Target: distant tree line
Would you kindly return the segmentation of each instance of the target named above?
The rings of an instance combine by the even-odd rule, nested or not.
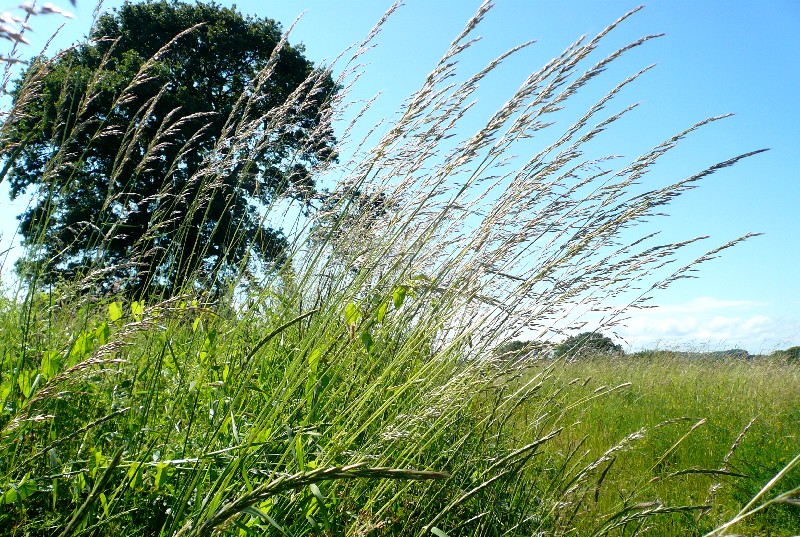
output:
[[[784,361],[789,364],[800,364],[800,346],[794,346],[784,350],[780,350],[776,351],[771,354],[771,358],[776,358]]]
[[[495,352],[498,356],[508,359],[518,359],[526,357],[533,357],[540,358],[545,357],[574,359],[601,356],[620,356],[625,355],[622,346],[614,343],[612,339],[598,332],[585,332],[568,338],[563,342],[556,345],[549,343],[538,341],[511,340],[498,346]]]
[[[495,350],[495,355],[506,360],[553,358],[564,358],[568,360],[575,360],[596,357],[620,357],[626,355],[621,345],[617,344],[610,338],[599,332],[584,332],[577,335],[569,337],[560,344],[554,344],[540,341],[510,340],[499,345]],[[648,359],[678,355],[689,358],[717,360],[752,360],[759,357],[744,349],[734,348],[720,351],[696,352],[661,350],[644,350],[628,355],[631,359]],[[791,364],[800,364],[800,346],[794,346],[787,349],[775,351],[768,356],[761,356],[761,358],[767,358]]]

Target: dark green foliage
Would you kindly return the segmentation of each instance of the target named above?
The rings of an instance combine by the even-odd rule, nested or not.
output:
[[[708,353],[712,358],[733,359],[751,359],[754,357],[747,350],[741,349],[727,349],[729,350],[717,351]]]
[[[86,275],[91,269],[104,269],[101,287],[124,287],[138,292],[152,287],[169,290],[201,283],[217,286],[243,262],[265,263],[280,259],[285,243],[282,233],[261,223],[259,209],[279,196],[308,201],[315,189],[310,169],[334,157],[332,132],[321,116],[336,87],[329,75],[318,75],[299,47],[284,46],[278,54],[270,76],[258,79],[281,39],[281,26],[273,20],[245,17],[237,11],[214,4],[192,4],[164,0],[139,4],[129,3],[99,18],[89,41],[50,59],[38,58],[15,88],[12,96],[25,113],[10,116],[3,129],[2,148],[13,199],[27,190],[37,193],[36,201],[20,218],[24,243],[35,252],[19,269],[30,277],[33,272],[49,282]],[[181,32],[189,30],[163,51],[159,51]]]
[[[550,356],[553,347],[549,344],[535,341],[512,340],[503,343],[495,349],[495,355],[503,359],[510,360],[515,360],[527,357],[533,357]]]
[[[771,357],[780,361],[782,361],[788,364],[800,364],[800,346],[794,346],[784,350],[778,350],[772,353]]]
[[[698,351],[694,352],[686,351],[656,350],[642,350],[628,356],[632,359],[657,361],[662,360],[685,359],[701,361],[710,361],[729,362],[733,363],[742,360],[755,360],[757,356],[750,354],[746,349],[730,349],[719,351]]]
[[[520,340],[513,340],[501,344],[496,350],[497,355],[513,354],[517,354],[524,351],[527,347],[528,342]]]
[[[569,358],[588,357],[599,355],[621,355],[623,351],[622,347],[609,338],[598,332],[586,332],[572,336],[556,347],[556,357],[566,356]]]
[[[800,346],[795,346],[787,349],[783,351],[786,355],[787,363],[791,363],[795,364],[800,363]]]

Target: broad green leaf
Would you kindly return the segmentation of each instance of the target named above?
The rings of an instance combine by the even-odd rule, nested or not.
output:
[[[10,378],[7,382],[0,384],[0,400],[4,400],[10,395],[12,391],[13,382]]]
[[[37,491],[38,491],[38,485],[36,481],[30,478],[30,474],[26,474],[26,475],[22,480],[17,486],[18,493],[20,494],[20,499],[23,500],[25,499]]]
[[[360,315],[357,306],[353,303],[349,303],[345,309],[345,320],[346,324],[350,325],[354,325],[358,322]]]
[[[134,301],[131,305],[131,313],[133,314],[134,318],[137,322],[141,321],[144,310],[144,306],[142,302]]]
[[[388,309],[389,303],[390,302],[386,301],[382,303],[381,303],[377,310],[376,317],[377,322],[381,323],[384,319]]]
[[[316,512],[318,506],[310,502],[306,509],[306,519],[313,530],[317,531],[321,531],[322,527],[317,523],[315,519],[312,515]]]
[[[330,535],[331,531],[331,526],[327,506],[327,500],[317,485],[313,483],[309,486],[313,496],[315,497],[318,510],[317,514],[321,517],[324,523],[324,527]]]
[[[130,481],[129,485],[131,489],[135,490],[140,488],[143,480],[142,475],[142,464],[138,462],[133,462],[130,467],[127,473],[127,476]]]
[[[318,367],[320,362],[322,351],[319,349],[314,349],[309,355],[307,359],[308,361],[310,371],[314,373],[318,372]]]
[[[59,353],[52,351],[47,351],[43,353],[40,369],[41,373],[44,377],[46,381],[58,374],[61,370],[61,359]]]
[[[407,286],[396,286],[393,292],[393,302],[395,309],[399,309],[403,304],[407,294],[408,290]]]
[[[24,370],[19,373],[17,379],[17,383],[21,393],[25,399],[29,398],[31,394],[33,381],[34,371],[30,370]]]
[[[374,341],[369,331],[368,330],[364,330],[361,335],[361,339],[367,351],[367,352],[371,352],[374,344]]]
[[[99,325],[95,331],[95,336],[97,339],[97,344],[104,345],[108,340],[110,333],[108,322],[104,322]]]
[[[83,332],[75,341],[71,350],[70,351],[70,357],[73,363],[80,361],[87,357],[92,348],[95,336],[93,332]]]
[[[18,483],[9,483],[9,487],[5,492],[0,500],[0,504],[10,504],[18,501],[22,501],[38,490],[38,486],[36,481],[30,479],[30,474],[26,474],[24,478]]]
[[[266,427],[260,430],[259,430],[255,438],[255,442],[266,442],[270,440],[272,431],[271,428],[266,428]]]
[[[321,505],[325,505],[326,499],[317,485],[312,483],[309,487],[313,495]]]
[[[449,535],[445,532],[437,527],[431,527],[430,529],[431,533],[432,533],[438,537],[449,537]]]
[[[165,485],[169,470],[169,464],[163,462],[159,462],[156,467],[156,472],[154,480],[154,486],[155,490],[159,490]]]
[[[272,498],[268,498],[259,504],[258,508],[261,512],[266,517],[271,510],[273,506],[274,502]]]
[[[122,318],[123,314],[122,306],[121,302],[113,302],[109,304],[108,309],[109,318],[112,322],[116,322]]]
[[[3,505],[8,505],[13,503],[17,501],[18,495],[16,490],[14,486],[10,485],[3,495],[0,501]]]

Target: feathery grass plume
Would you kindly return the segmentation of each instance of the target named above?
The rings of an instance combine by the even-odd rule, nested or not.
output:
[[[48,2],[40,6],[35,2],[31,3],[25,2],[17,7],[25,14],[20,16],[7,11],[0,12],[0,38],[6,39],[12,43],[11,49],[4,54],[0,53],[0,62],[5,64],[0,82],[0,88],[5,90],[10,82],[14,65],[29,63],[21,57],[20,45],[29,45],[30,43],[25,36],[26,32],[33,31],[31,17],[42,15],[56,14],[67,19],[74,19],[75,17],[72,13],[63,9],[58,6]],[[45,46],[45,51],[49,46],[52,36]],[[71,0],[71,5],[75,7],[75,1]]]
[[[352,139],[375,101],[357,102],[335,149],[313,165],[314,182],[288,182],[270,202],[259,205],[260,225],[284,222],[287,244],[273,263],[252,254],[270,237],[249,234],[245,218],[226,228],[228,247],[251,255],[222,254],[212,264],[212,246],[199,240],[187,214],[214,228],[213,210],[235,208],[227,179],[236,176],[238,189],[257,165],[257,156],[295,130],[309,110],[318,110],[315,127],[285,159],[288,166],[329,143],[361,74],[361,62],[399,1],[365,39],[329,65],[318,67],[280,103],[266,111],[259,105],[288,44],[289,28],[264,67],[240,94],[200,167],[177,190],[166,178],[150,201],[157,205],[129,256],[110,267],[102,262],[122,227],[109,211],[136,202],[131,182],[172,147],[167,177],[183,168],[202,142],[210,117],[171,109],[147,139],[143,128],[169,89],[164,84],[122,124],[96,117],[91,106],[114,75],[109,51],[90,74],[66,64],[71,75],[86,77],[86,96],[58,114],[53,131],[59,143],[44,165],[36,237],[20,267],[26,276],[25,301],[4,301],[0,320],[18,339],[2,356],[0,423],[0,526],[43,532],[68,527],[79,534],[368,534],[488,534],[499,527],[508,534],[569,534],[586,527],[599,536],[664,515],[707,510],[709,506],[641,501],[649,489],[629,491],[610,507],[598,500],[625,452],[659,427],[628,430],[591,457],[584,440],[564,440],[581,426],[573,413],[628,391],[630,382],[561,382],[559,361],[501,360],[494,351],[502,341],[524,332],[542,340],[585,322],[586,311],[604,312],[599,328],[613,326],[625,308],[607,309],[613,300],[633,307],[748,235],[680,266],[682,250],[703,237],[663,245],[635,230],[702,179],[759,151],[737,156],[669,185],[637,188],[657,162],[687,136],[723,118],[715,117],[695,124],[624,165],[616,155],[597,156],[590,145],[637,106],[624,104],[607,112],[650,66],[610,86],[589,106],[576,99],[603,84],[602,74],[625,54],[660,36],[647,36],[607,53],[605,38],[642,8],[633,9],[591,39],[582,37],[532,75],[476,130],[466,133],[479,83],[532,41],[501,54],[476,73],[461,74],[460,61],[478,43],[474,33],[493,5],[485,1],[371,150],[366,148],[379,129],[369,124],[364,139]],[[71,244],[60,244],[53,259],[42,255],[56,237],[48,227],[88,148],[109,138],[120,140],[102,210],[95,220],[76,223],[89,239],[79,260],[69,258]],[[41,94],[43,77],[56,63],[43,57],[33,61],[0,133],[4,159],[18,159],[22,147],[7,136]],[[142,62],[132,80],[108,105],[108,111],[131,102],[139,86],[158,83],[158,59],[201,28],[193,25]],[[48,282],[47,265],[73,263],[72,277]],[[661,451],[660,464],[674,453],[693,429]],[[327,78],[339,69],[335,95],[326,93]],[[138,296],[130,282],[156,291]],[[689,476],[689,470],[673,469],[666,476]],[[563,109],[577,112],[565,127]],[[175,133],[196,129],[178,143]],[[158,286],[176,275],[174,287]]]

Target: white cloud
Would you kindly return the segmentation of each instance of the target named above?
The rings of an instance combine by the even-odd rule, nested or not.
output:
[[[744,348],[753,353],[769,352],[775,349],[800,344],[800,320],[780,318],[769,313],[769,305],[752,301],[726,300],[709,297],[700,297],[684,303],[660,306],[648,309],[631,311],[627,320],[614,331],[624,338],[632,350],[647,348],[688,348],[696,350],[715,350],[735,348]]]

